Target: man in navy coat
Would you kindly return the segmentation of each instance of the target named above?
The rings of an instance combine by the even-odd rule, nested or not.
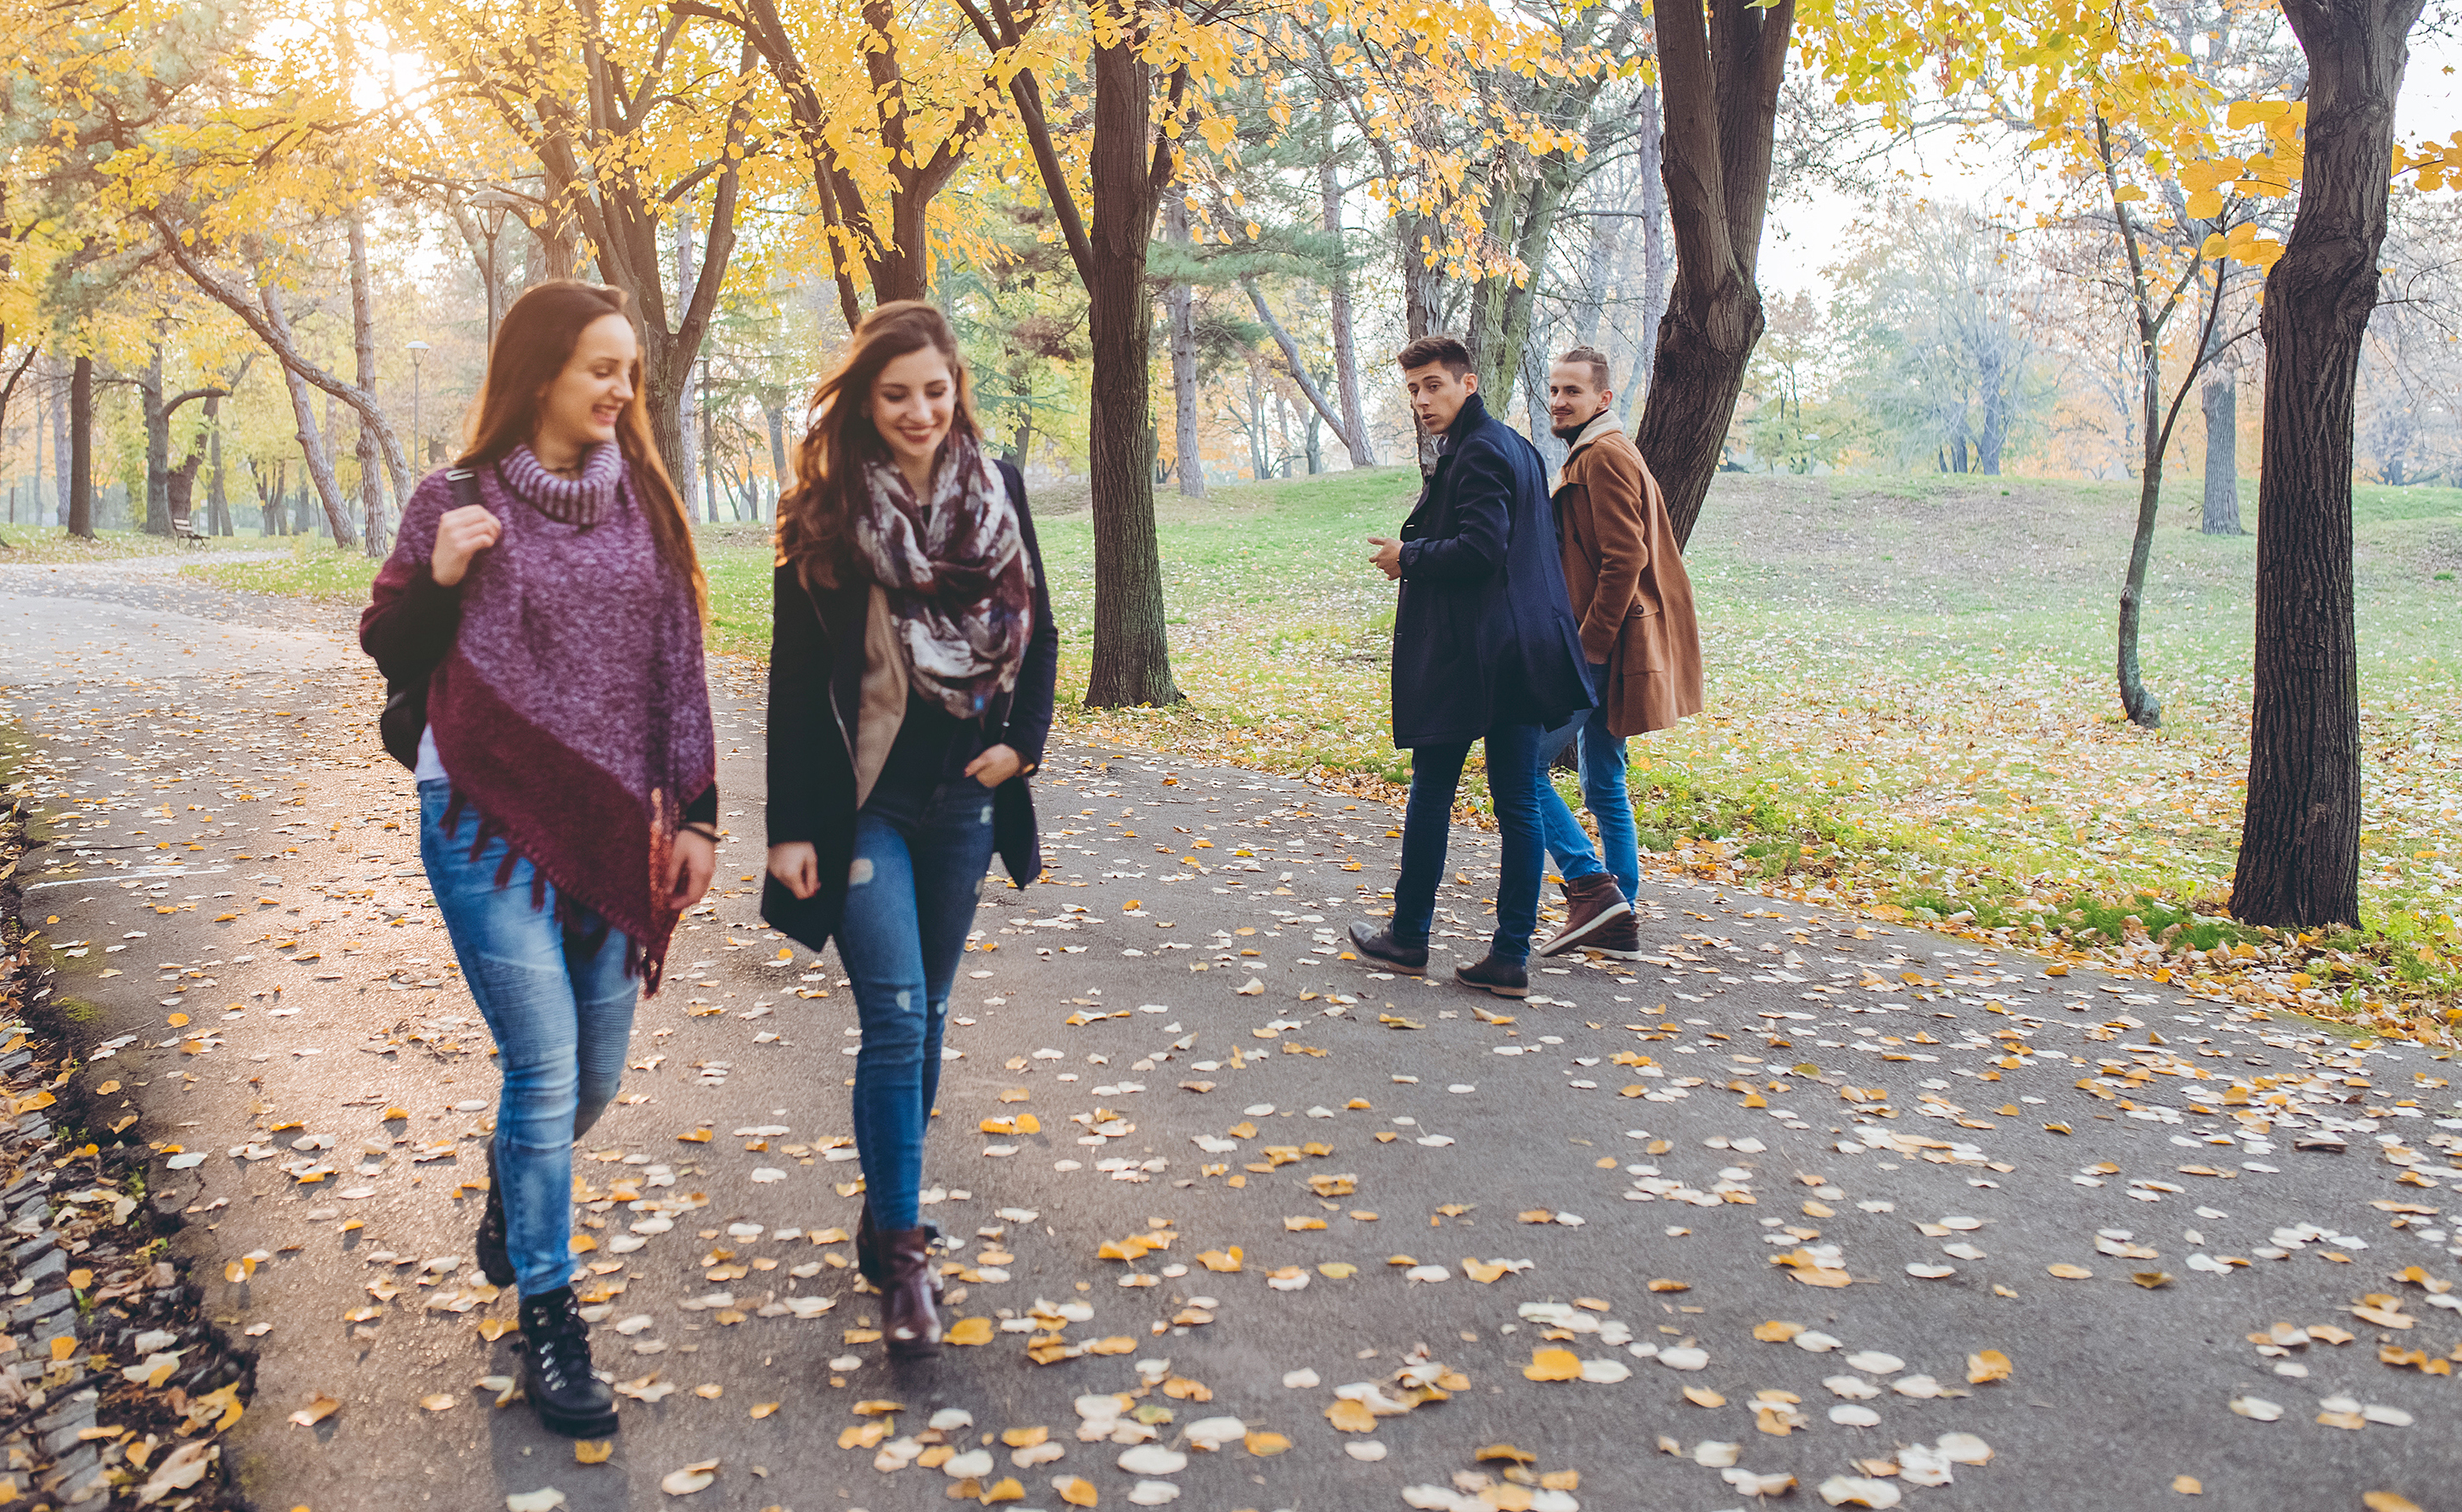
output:
[[[1587,662],[1569,608],[1542,459],[1527,440],[1486,411],[1465,346],[1454,336],[1432,335],[1413,341],[1397,358],[1415,419],[1437,444],[1438,461],[1398,539],[1372,537],[1374,565],[1401,584],[1395,620],[1392,698],[1394,745],[1413,751],[1413,772],[1393,916],[1384,925],[1354,921],[1350,934],[1361,957],[1399,973],[1422,974],[1460,773],[1472,742],[1484,740],[1489,790],[1503,847],[1495,932],[1485,960],[1455,971],[1458,982],[1504,997],[1523,998],[1545,853],[1538,805],[1543,733],[1594,703]]]

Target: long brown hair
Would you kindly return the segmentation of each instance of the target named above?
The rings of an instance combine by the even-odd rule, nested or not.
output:
[[[795,566],[807,585],[833,589],[849,556],[848,535],[851,516],[863,498],[862,464],[890,454],[870,417],[871,390],[884,368],[894,359],[929,347],[945,357],[956,385],[950,438],[980,442],[967,372],[946,315],[927,302],[908,300],[880,305],[862,318],[837,366],[821,379],[810,401],[810,421],[797,448],[795,486],[786,493],[778,511],[777,540],[778,561]]]
[[[537,285],[519,296],[502,317],[459,465],[472,468],[493,463],[529,442],[538,428],[540,400],[570,361],[583,329],[610,314],[626,316],[626,295],[617,289],[560,279]],[[698,607],[706,608],[706,585],[681,500],[659,456],[649,422],[640,361],[637,356],[629,374],[632,395],[616,421],[616,443],[628,466],[633,492],[643,508],[660,555],[690,584]]]

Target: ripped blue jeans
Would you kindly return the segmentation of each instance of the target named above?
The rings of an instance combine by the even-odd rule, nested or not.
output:
[[[517,855],[500,883],[509,847],[501,834],[471,854],[481,817],[466,807],[446,826],[452,792],[446,780],[420,782],[421,856],[430,886],[470,990],[498,1048],[502,1081],[493,1142],[507,1221],[508,1254],[521,1296],[533,1296],[570,1284],[572,1144],[594,1125],[620,1087],[639,983],[626,969],[628,940],[619,930],[571,929],[558,922],[556,889],[546,883],[544,907],[532,902],[534,867]]]
[[[858,814],[848,895],[836,940],[854,996],[861,1030],[853,1106],[854,1133],[875,1225],[892,1231],[918,1227],[923,1143],[937,1091],[947,1002],[993,850],[993,793],[970,777],[939,781],[937,772],[883,773]]]

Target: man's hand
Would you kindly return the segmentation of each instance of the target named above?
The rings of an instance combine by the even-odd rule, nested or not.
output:
[[[810,842],[789,842],[770,846],[768,852],[767,872],[799,899],[807,899],[813,896],[818,887],[816,849]]]
[[[1023,769],[1023,759],[1009,745],[998,744],[987,747],[971,762],[964,770],[965,775],[975,778],[984,788],[997,788]]]
[[[1371,536],[1367,539],[1377,549],[1369,560],[1391,580],[1398,580],[1402,574],[1399,553],[1402,543],[1395,539]]]
[[[493,546],[502,537],[502,522],[483,506],[474,505],[450,509],[441,517],[431,559],[432,578],[441,586],[454,586],[464,578],[474,555]]]
[[[670,908],[679,914],[698,903],[708,890],[714,875],[716,857],[716,844],[705,836],[691,831],[681,831],[677,834],[671,854]]]

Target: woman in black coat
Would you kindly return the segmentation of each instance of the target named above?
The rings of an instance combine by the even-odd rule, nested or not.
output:
[[[937,1354],[940,1337],[930,1231],[918,1218],[923,1142],[937,1089],[947,1001],[991,855],[997,851],[1018,886],[1037,879],[1043,867],[1027,776],[1040,762],[1052,709],[1058,640],[1021,475],[983,454],[962,363],[945,316],[921,301],[883,304],[859,324],[841,366],[821,383],[799,454],[798,482],[780,508],[768,719],[768,875],[762,912],[772,924],[815,951],[835,936],[863,1029],[852,1109],[867,1193],[856,1246],[863,1276],[886,1296],[885,1342],[896,1357]]]

